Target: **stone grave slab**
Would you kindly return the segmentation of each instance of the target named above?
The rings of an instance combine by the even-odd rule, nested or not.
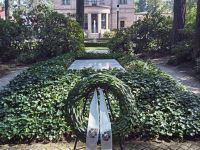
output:
[[[79,70],[89,68],[91,68],[95,70],[111,69],[117,69],[124,70],[124,68],[120,65],[118,61],[114,59],[88,59],[86,60],[76,60],[69,66],[68,70],[72,69],[73,70]]]

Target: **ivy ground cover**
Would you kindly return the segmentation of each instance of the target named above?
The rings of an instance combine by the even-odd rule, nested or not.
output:
[[[139,113],[135,116],[127,116],[135,126],[130,126],[128,135],[131,136],[139,135],[143,137],[186,138],[198,137],[200,134],[200,98],[189,92],[181,85],[176,82],[168,76],[150,64],[142,61],[132,56],[123,54],[110,54],[106,55],[102,54],[69,53],[62,56],[57,57],[34,65],[26,71],[15,78],[8,86],[5,90],[0,92],[0,139],[1,143],[9,143],[33,141],[55,141],[62,140],[66,137],[70,137],[73,133],[73,129],[69,124],[68,120],[66,120],[65,101],[68,97],[68,93],[73,89],[78,82],[94,73],[100,72],[112,75],[123,81],[125,83],[130,87],[135,99],[136,104],[136,108]],[[90,69],[79,71],[70,71],[66,68],[76,59],[86,59],[89,58],[113,58],[118,60],[127,71],[125,72],[114,70],[95,71]],[[114,116],[118,115],[117,105],[113,104],[114,110]]]

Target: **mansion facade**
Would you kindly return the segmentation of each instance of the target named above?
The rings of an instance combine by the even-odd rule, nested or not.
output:
[[[0,5],[0,19],[5,19],[5,11],[4,7]]]
[[[84,25],[85,33],[88,38],[95,38],[102,37],[104,33],[104,32],[112,30],[117,28],[117,19],[118,21],[118,27],[120,28],[129,27],[138,19],[134,18],[135,14],[134,8],[135,8],[134,4],[134,0],[85,0],[84,5],[85,3],[85,12]],[[67,16],[75,16],[76,12],[76,0],[53,0],[54,8],[57,12],[61,13]],[[118,15],[120,17],[117,17],[117,12],[119,12]]]

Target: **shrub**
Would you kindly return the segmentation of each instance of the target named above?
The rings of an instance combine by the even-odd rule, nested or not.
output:
[[[124,51],[131,50],[132,52],[132,46],[136,47],[134,48],[136,53],[141,52],[156,51],[160,51],[164,52],[170,48],[170,40],[169,35],[170,37],[171,20],[170,18],[163,16],[159,12],[155,12],[153,13],[149,13],[145,16],[143,20],[139,20],[135,22],[133,26],[127,29],[121,30],[115,37],[111,39],[110,44],[110,49],[114,51]]]
[[[54,140],[54,141],[62,139],[64,134],[65,135],[71,134],[71,129],[68,124],[68,120],[64,119],[65,114],[64,101],[68,96],[69,91],[75,86],[77,82],[95,72],[96,71],[88,69],[81,71],[68,71],[66,67],[76,58],[87,58],[92,55],[96,59],[100,54],[88,54],[82,53],[78,54],[70,53],[50,60],[38,63],[29,68],[29,69],[15,78],[4,91],[0,92],[0,139],[1,143],[12,142],[18,142],[30,140]],[[136,108],[140,113],[137,117],[139,121],[135,127],[131,131],[133,135],[137,134],[148,137],[163,136],[170,138],[175,137],[181,138],[186,137],[193,137],[199,135],[200,119],[200,99],[193,94],[188,92],[181,86],[174,81],[168,76],[161,72],[153,66],[128,55],[124,54],[111,54],[106,57],[115,58],[127,69],[127,72],[121,72],[116,70],[102,71],[115,76],[131,87],[133,93],[134,93],[137,106]]]
[[[0,53],[0,59],[2,59],[2,61],[7,61],[11,59],[16,58],[19,52],[20,48],[19,49],[19,44],[22,40],[24,36],[23,35],[23,29],[25,28],[24,26],[20,26],[16,23],[13,21],[8,20],[4,20],[0,19]]]
[[[195,29],[196,21],[197,7],[196,2],[191,2],[191,3],[186,5],[187,9],[186,7],[187,11],[186,9],[186,18],[185,21],[186,19],[185,28],[186,28],[190,30],[194,30]]]
[[[56,56],[66,52],[76,51],[84,49],[84,37],[82,29],[77,22],[42,5],[39,5],[32,10],[28,12],[20,9],[14,13],[14,20],[0,21],[0,26],[3,34],[0,35],[0,41],[4,41],[0,43],[0,49],[4,49],[4,51],[10,53],[5,57],[7,58],[10,56],[14,55],[16,59],[16,51],[19,56],[18,60],[26,63],[26,61],[31,62],[36,62],[36,61]]]
[[[171,24],[170,18],[163,16],[158,12],[154,13],[151,13],[147,14],[145,18],[136,22],[133,28],[135,28],[134,31],[137,36],[133,36],[133,39],[132,39],[136,44],[136,50],[139,51],[164,51],[169,49],[170,39],[169,40]]]
[[[129,28],[125,29],[121,29],[117,31],[115,37],[112,38],[108,43],[108,45],[109,49],[113,52],[133,52],[133,48],[134,46],[132,42],[131,41],[129,30]]]
[[[38,53],[37,55],[41,58],[46,58],[56,56],[61,54],[65,52],[76,51],[85,49],[84,48],[83,42],[84,38],[83,31],[76,21],[72,20],[69,18],[67,18],[63,15],[53,11],[46,7],[42,5],[38,5],[38,6],[28,13],[27,14],[24,22],[27,23],[27,20],[28,21],[30,28],[33,29],[32,35],[34,41],[36,38],[37,44],[36,51],[37,49]],[[20,20],[21,18],[17,19]],[[19,13],[18,16],[20,15]]]
[[[180,42],[173,46],[171,51],[174,56],[174,57],[170,59],[168,63],[174,65],[178,65],[182,63],[183,62],[191,61],[192,59],[192,53],[191,55],[192,49],[192,41],[184,41]]]
[[[115,30],[111,31],[108,31],[104,32],[103,37],[106,38],[113,38],[116,34],[117,31]]]

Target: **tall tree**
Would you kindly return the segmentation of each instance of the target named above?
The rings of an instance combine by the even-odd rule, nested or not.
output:
[[[5,2],[5,18],[8,19],[9,17],[9,0],[5,0],[4,4]]]
[[[187,5],[194,5],[195,3],[195,6],[198,0],[188,0],[186,1]]]
[[[186,0],[174,0],[174,17],[173,22],[172,35],[172,39],[171,37],[172,44],[173,44],[177,43],[180,39],[180,37],[179,30],[184,29],[185,23],[186,7]]]
[[[22,5],[21,4],[21,0],[18,0],[18,6]]]
[[[163,0],[147,0],[147,11],[150,12],[156,12],[161,10],[163,2],[161,1]]]
[[[76,19],[78,23],[79,21],[79,23],[84,29],[84,0],[76,0],[76,9],[77,7],[76,12]]]
[[[194,42],[195,45],[194,51],[193,55],[194,53],[194,58],[200,57],[200,0],[198,0],[197,5],[197,9],[196,24],[195,39],[194,38],[195,44]]]
[[[147,6],[146,4],[146,0],[139,0],[137,6],[137,11],[140,12],[145,12],[146,10],[146,6]]]

